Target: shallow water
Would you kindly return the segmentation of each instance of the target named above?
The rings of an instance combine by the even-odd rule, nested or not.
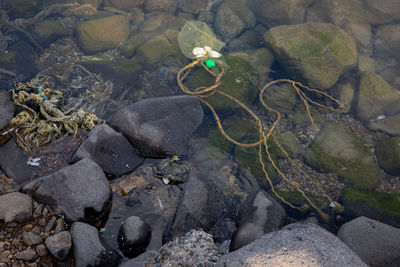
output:
[[[375,146],[385,137],[400,136],[397,127],[400,101],[384,100],[381,106],[382,113],[369,115],[369,102],[360,108],[363,72],[370,72],[379,75],[392,95],[399,94],[400,75],[400,4],[396,1],[343,1],[264,1],[260,0],[236,1],[198,1],[198,7],[189,6],[184,0],[177,6],[175,1],[152,1],[153,5],[134,5],[127,1],[76,1],[89,4],[79,4],[72,1],[38,1],[30,0],[22,4],[18,1],[1,1],[0,42],[0,68],[15,73],[16,79],[6,71],[0,73],[1,90],[10,90],[15,82],[27,82],[36,77],[39,83],[47,82],[50,87],[64,92],[66,108],[77,105],[105,120],[119,108],[146,98],[183,94],[176,81],[177,72],[192,61],[181,53],[176,37],[186,20],[203,20],[216,32],[216,37],[226,43],[221,51],[223,55],[241,55],[239,63],[224,57],[228,66],[227,73],[233,79],[231,84],[239,89],[232,93],[250,107],[260,118],[266,127],[270,127],[276,117],[261,106],[258,100],[258,93],[266,82],[277,79],[290,79],[312,86],[325,82],[316,82],[294,61],[287,63],[265,41],[264,34],[277,26],[301,24],[308,22],[327,23],[342,29],[355,45],[357,50],[356,61],[343,69],[338,78],[324,88],[317,88],[341,101],[349,108],[349,112],[340,114],[311,105],[311,114],[319,129],[323,129],[327,122],[340,124],[364,145],[376,164]],[[332,200],[341,202],[343,198],[343,188],[361,185],[342,178],[348,165],[336,166],[338,170],[325,166],[312,164],[306,159],[309,146],[315,141],[320,132],[312,127],[301,99],[295,94],[279,87],[269,98],[276,99],[271,104],[283,114],[277,137],[287,150],[294,149],[290,155],[304,172],[293,166],[285,156],[276,151],[272,155],[279,167],[288,176],[288,181],[280,179],[276,171],[271,171],[271,177],[276,189],[281,192],[296,192],[292,181],[296,181],[326,213],[334,215],[323,193],[315,185],[315,181]],[[204,106],[206,117],[196,133],[190,151],[181,157],[192,161],[215,179],[217,186],[226,192],[232,188],[232,195],[241,190],[232,187],[218,170],[218,166],[226,160],[232,160],[236,165],[238,178],[252,174],[262,188],[271,190],[259,166],[248,166],[258,161],[257,150],[251,151],[243,150],[230,144],[218,132],[211,112]],[[249,121],[249,116],[235,105],[216,100],[214,104],[228,134],[244,142],[253,142],[259,139],[257,124]],[[390,174],[379,168],[378,172],[379,180],[377,184],[366,188],[371,191],[400,194],[400,177],[395,174]],[[328,47],[309,57],[310,62],[317,64],[318,58],[342,53]],[[311,100],[333,108],[338,106],[326,97],[313,93],[305,93]],[[330,61],[313,72],[334,72],[339,63]],[[214,168],[204,162],[204,155],[195,158],[204,149],[213,160]],[[187,78],[187,86],[197,86],[194,73]],[[93,31],[94,43],[81,34],[86,31]],[[302,198],[294,197],[290,200],[298,206],[305,204]],[[338,220],[342,222],[358,214],[352,211]],[[117,22],[98,21],[119,15]],[[295,219],[305,216],[289,209]],[[247,181],[241,180],[237,188],[249,186]],[[270,49],[262,54],[253,53],[261,48]],[[203,148],[195,150],[195,142],[203,144]],[[295,47],[300,55],[307,48]],[[396,119],[380,125],[389,116]],[[198,75],[207,84],[209,77]],[[156,47],[144,46],[152,40]],[[360,109],[366,109],[366,115],[360,113]],[[277,97],[276,91],[286,92]],[[335,39],[324,35],[321,39]],[[81,31],[78,27],[89,27]],[[289,193],[282,193],[289,199]],[[314,209],[310,215],[317,215]],[[305,174],[312,178],[308,181]]]

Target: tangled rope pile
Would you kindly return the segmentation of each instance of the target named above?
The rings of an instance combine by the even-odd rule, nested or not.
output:
[[[276,110],[268,106],[264,100],[264,92],[272,85],[282,83],[289,83],[296,92],[300,99],[305,105],[307,114],[314,128],[318,129],[310,113],[309,104],[310,103],[319,107],[340,113],[342,113],[346,110],[343,104],[329,95],[318,90],[307,87],[298,82],[287,79],[281,79],[269,82],[262,89],[259,94],[259,100],[263,107],[268,111],[275,114],[276,118],[267,132],[266,128],[258,116],[245,105],[234,97],[217,89],[221,84],[221,80],[224,73],[224,69],[221,64],[216,63],[220,71],[217,75],[209,68],[210,64],[203,64],[211,60],[206,53],[202,58],[196,60],[184,67],[178,72],[177,77],[178,86],[184,93],[195,96],[210,109],[214,117],[218,127],[223,136],[232,143],[241,147],[254,147],[258,146],[258,155],[260,164],[273,193],[277,198],[290,207],[299,210],[303,212],[309,209],[309,205],[318,212],[322,219],[329,220],[329,215],[324,212],[308,197],[303,189],[298,182],[290,180],[279,168],[274,160],[273,160],[268,148],[268,141],[272,140],[292,165],[302,173],[305,179],[308,179],[321,192],[322,196],[328,200],[333,211],[339,213],[343,211],[342,205],[335,201],[323,190],[318,182],[312,180],[310,176],[294,161],[290,157],[288,153],[278,142],[273,136],[273,133],[281,119],[281,114]],[[251,143],[242,143],[235,140],[226,133],[219,117],[213,106],[206,101],[206,98],[215,94],[219,94],[233,101],[249,113],[256,122],[259,130],[259,141]],[[264,163],[265,153],[272,166],[285,181],[296,189],[304,198],[309,203],[299,207],[294,205],[282,197],[275,189]],[[182,83],[195,66],[200,66],[215,78],[215,83],[209,87],[200,87],[190,90]],[[340,106],[336,109],[311,100],[303,90],[322,95],[328,98]]]
[[[14,104],[22,109],[11,121],[11,126],[15,128],[15,134],[17,138],[17,142],[24,151],[31,154],[33,148],[49,143],[53,138],[70,134],[76,136],[78,128],[88,131],[101,122],[96,115],[87,112],[82,109],[75,107],[65,111],[62,109],[63,103],[63,95],[61,91],[49,89],[47,82],[41,83],[35,81],[32,83],[18,83],[15,89],[10,90]]]

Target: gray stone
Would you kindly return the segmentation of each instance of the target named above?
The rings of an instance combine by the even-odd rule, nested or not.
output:
[[[23,189],[27,192],[31,192],[34,198],[41,202],[45,203],[52,207],[56,215],[65,215],[66,220],[73,222],[78,220],[91,221],[95,221],[103,215],[107,208],[111,197],[111,189],[107,179],[102,170],[96,163],[89,159],[84,159],[74,164],[64,168],[48,176],[43,177],[28,184]]]
[[[220,261],[215,265],[219,267],[226,266],[232,267],[253,266],[323,266],[330,267],[341,266],[366,267],[367,265],[337,237],[320,227],[313,224],[304,224],[296,223],[287,226],[278,231],[267,234],[240,249],[222,256]]]
[[[35,259],[37,256],[36,251],[29,247],[28,248],[22,251],[16,253],[15,256],[16,259],[27,261],[31,261]]]
[[[203,231],[196,230],[192,230],[179,238],[164,245],[152,260],[148,262],[147,267],[158,266],[175,266],[199,266],[200,263],[204,263],[204,266],[213,266],[220,258],[220,253],[214,243],[212,235],[208,234]]]
[[[53,228],[57,218],[54,216],[52,216],[48,222],[44,230],[45,233],[50,232]]]
[[[253,13],[248,9],[245,2],[238,0],[231,0],[225,1],[219,6],[217,13],[215,17],[215,27],[216,33],[220,35],[222,39],[227,41],[231,40],[239,35],[247,28],[254,26],[255,22],[255,17]]]
[[[22,239],[25,244],[29,246],[36,245],[42,243],[42,238],[38,235],[31,232],[24,232],[22,236]]]
[[[37,245],[35,249],[36,249],[36,252],[39,257],[42,257],[47,255],[48,253],[47,249],[45,245],[46,244],[41,244]]]
[[[264,38],[267,44],[271,49],[278,61],[294,79],[304,81],[311,87],[319,89],[327,89],[333,86],[342,74],[357,65],[358,59],[358,55],[356,43],[353,38],[338,27],[332,24],[326,23],[305,23],[294,25],[284,25],[272,28],[264,34]]]
[[[97,229],[91,225],[79,222],[73,222],[71,229],[71,234],[74,246],[73,249],[75,259],[77,267],[98,266],[117,266],[119,261],[119,257],[112,252],[106,250],[101,243],[99,237]]]
[[[400,61],[400,24],[396,24],[394,25],[387,25],[379,27],[376,33],[375,45],[374,48],[378,56],[384,59],[389,59],[393,58]]]
[[[162,157],[167,155],[180,154],[185,153],[185,145],[188,139],[201,123],[203,118],[203,111],[199,101],[195,96],[179,96],[152,98],[143,100],[123,108],[115,113],[112,118],[110,125],[118,129],[125,135],[133,146],[139,149],[140,153],[146,156]]]
[[[71,237],[70,233],[68,231],[64,231],[59,233],[52,236],[48,237],[45,241],[46,246],[52,255],[59,260],[62,261],[65,259],[69,252],[72,246]]]
[[[112,128],[105,124],[101,124],[92,129],[89,134],[87,139],[81,144],[73,158],[74,163],[84,158],[88,158],[94,161],[102,168],[104,172],[116,177],[133,170],[143,162],[144,158],[137,154],[135,150],[128,141],[122,134],[115,131]]]
[[[400,229],[388,225],[365,217],[359,217],[341,226],[338,233],[338,237],[345,243],[366,263],[370,266],[387,266],[390,264],[400,260]]]
[[[326,171],[335,173],[342,177],[345,181],[362,188],[372,189],[376,187],[380,179],[379,171],[374,157],[361,141],[345,128],[337,124],[326,124],[319,134],[316,139],[311,145],[306,153],[306,160],[314,167]]]
[[[11,123],[11,119],[13,118],[15,109],[14,104],[11,102],[10,97],[10,93],[7,91],[0,91],[0,115],[1,113],[0,120],[0,130],[7,126]]]
[[[153,250],[149,250],[151,251],[147,251],[144,253],[135,258],[125,262],[119,265],[119,267],[145,267],[149,260],[153,258],[156,255],[157,251]]]
[[[6,224],[13,221],[22,222],[29,219],[32,215],[32,199],[28,195],[21,193],[17,192],[13,192],[0,196],[0,219],[4,220]]]
[[[230,247],[230,251],[236,250],[248,244],[267,233],[278,230],[285,216],[285,212],[282,206],[275,200],[263,191],[259,191],[255,196],[248,199],[240,209],[238,227],[237,231],[234,233]]]
[[[400,2],[397,0],[383,0],[379,1],[371,0],[364,0],[364,14],[367,19],[369,23],[374,24],[379,24],[377,25],[385,24],[396,21],[396,20],[400,19]]]
[[[215,1],[213,0],[178,0],[178,8],[179,8],[184,12],[186,12],[196,14],[200,13],[200,12],[209,10],[209,9],[211,5],[210,4]]]
[[[130,258],[136,257],[137,256],[144,252],[151,239],[151,230],[150,226],[139,217],[135,216],[130,216],[122,223],[120,228],[118,240],[121,251],[123,251],[124,255]]]
[[[384,138],[377,143],[375,150],[376,156],[379,164],[382,169],[389,174],[396,176],[400,175],[400,137],[388,137]]]

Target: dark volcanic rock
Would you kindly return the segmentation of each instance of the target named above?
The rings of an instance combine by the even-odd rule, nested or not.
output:
[[[240,210],[239,215],[238,228],[236,232],[234,233],[230,247],[230,251],[236,250],[248,244],[267,233],[278,230],[285,216],[285,210],[279,203],[263,191],[259,191],[254,197],[250,197],[243,205]]]
[[[28,195],[21,193],[17,192],[13,192],[0,196],[0,219],[5,221],[5,223],[11,222],[13,221],[22,222],[29,219],[32,215],[32,199]]]
[[[91,130],[88,137],[81,145],[74,156],[73,161],[78,161],[84,158],[89,158],[98,164],[103,170],[105,172],[115,177],[131,171],[143,162],[144,158],[137,154],[126,138],[122,134],[115,131],[105,123],[97,126]]]
[[[98,266],[110,266],[108,267],[118,266],[119,260],[119,256],[114,253],[114,252],[106,250],[101,243],[99,237],[98,232],[96,228],[90,225],[84,223],[78,222],[74,222],[71,228],[71,234],[74,246],[73,248],[76,264],[77,267]]]
[[[118,240],[121,251],[123,251],[124,255],[130,258],[135,257],[144,252],[151,239],[151,230],[150,226],[139,217],[135,216],[131,216],[126,219],[122,224],[120,229],[119,234]]]
[[[118,266],[121,267],[145,267],[149,260],[155,256],[157,252],[158,251],[152,250],[151,250],[142,254],[135,258],[125,262]]]
[[[97,220],[103,215],[109,203],[111,196],[111,189],[107,179],[102,170],[96,163],[89,159],[84,159],[72,165],[64,168],[52,174],[36,180],[26,185],[23,190],[27,192],[31,192],[34,198],[49,205],[55,209],[55,215],[63,214],[67,220],[72,222],[80,220],[92,222]]]
[[[65,259],[70,250],[72,246],[71,236],[69,232],[68,231],[64,231],[47,238],[45,242],[46,246],[49,250],[51,254],[59,260],[62,261]]]
[[[184,153],[186,141],[202,122],[203,116],[203,111],[199,101],[196,97],[183,95],[185,96],[179,96],[152,98],[143,100],[123,108],[115,113],[112,117],[110,125],[121,131],[136,148],[145,156],[162,157],[169,155]]]
[[[11,119],[13,118],[15,109],[14,105],[10,99],[10,93],[7,91],[0,91],[0,115],[1,113],[0,120],[0,130],[2,129],[11,123]],[[1,74],[1,70],[0,68],[0,72]]]
[[[216,266],[220,267],[225,266],[233,267],[252,266],[359,266],[366,267],[367,265],[337,237],[320,227],[313,224],[304,224],[296,223],[287,226],[278,231],[267,234],[247,245],[233,252],[223,255]]]
[[[370,266],[386,266],[392,263],[400,260],[400,229],[385,224],[365,217],[360,217],[341,226],[338,233],[338,237],[352,249],[365,262]]]

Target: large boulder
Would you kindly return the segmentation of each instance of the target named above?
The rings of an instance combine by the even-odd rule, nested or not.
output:
[[[374,157],[359,139],[342,126],[335,124],[327,124],[321,131],[306,153],[306,160],[313,166],[322,170],[335,173],[342,177],[346,183],[350,183],[359,187],[364,188],[371,189],[376,187],[380,179],[380,175]]]
[[[203,111],[199,101],[196,97],[183,95],[181,96],[163,97],[146,99],[125,107],[115,113],[111,119],[110,125],[120,130],[124,134],[134,147],[136,147],[144,156],[162,157],[175,154],[183,154],[185,151],[185,145],[187,140],[202,122],[203,116]]]
[[[83,221],[94,222],[103,216],[110,202],[111,196],[111,189],[107,179],[101,168],[96,163],[89,159],[84,159],[72,165],[64,168],[56,172],[33,181],[24,186],[23,190],[32,194],[34,198],[40,202],[45,203],[52,207],[57,215],[64,215],[68,221],[73,222],[80,220]]]
[[[130,33],[129,20],[126,16],[119,15],[115,15],[102,18],[79,23],[74,30],[79,44],[83,50],[87,53],[94,53],[99,52],[117,47],[119,44],[127,39]]]
[[[370,266],[390,266],[392,263],[400,261],[400,229],[388,225],[375,220],[364,217],[359,217],[341,226],[338,233],[338,237],[345,243],[366,263]]]
[[[359,90],[357,108],[357,113],[358,117],[362,120],[373,120],[377,119],[381,116],[389,116],[394,114],[400,112],[400,94],[385,81],[379,76],[373,73],[366,72],[362,74],[359,85]]]
[[[102,123],[91,130],[87,139],[80,146],[74,156],[73,161],[78,161],[84,158],[89,158],[98,164],[103,170],[105,172],[113,177],[117,177],[133,170],[141,164],[144,160],[144,158],[137,154],[135,150],[128,141],[122,134],[117,132],[107,125]]]
[[[241,0],[230,0],[228,1],[224,1],[219,7],[217,13],[215,17],[215,27],[216,33],[220,35],[224,40],[231,40],[239,35],[247,28],[254,26],[255,22],[255,17],[253,13],[247,8],[245,1]]]
[[[326,89],[332,87],[336,82],[341,74],[353,67],[357,64],[358,56],[356,44],[353,38],[347,34],[341,29],[333,24],[317,23],[305,23],[296,25],[286,25],[275,27],[269,30],[264,36],[266,42],[275,55],[278,61],[294,79],[306,82],[309,86],[320,89]]]
[[[366,267],[367,265],[337,237],[317,225],[296,223],[287,226],[278,231],[267,234],[240,249],[222,256],[220,261],[216,265],[217,267],[228,266],[232,267],[253,266],[355,266]]]
[[[0,196],[0,219],[6,223],[14,221],[18,222],[22,222],[31,218],[32,214],[32,199],[28,195],[18,192],[13,192]]]
[[[99,238],[98,230],[94,227],[88,224],[80,222],[73,222],[71,229],[71,235],[73,243],[73,250],[76,263],[76,267],[101,266],[118,266],[119,259],[118,255],[111,251],[106,250],[102,244]]]

